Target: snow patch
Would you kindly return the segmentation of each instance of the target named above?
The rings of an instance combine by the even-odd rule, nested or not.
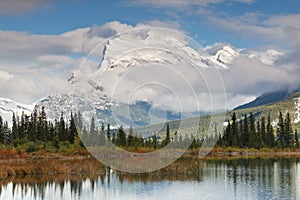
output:
[[[15,116],[20,116],[24,111],[24,114],[29,115],[30,115],[33,110],[35,103],[33,104],[28,105],[19,103],[7,98],[0,98],[0,114],[3,118],[4,121],[7,121],[11,126],[12,117],[14,112],[17,115]]]
[[[294,99],[295,103],[295,107],[296,111],[295,112],[295,116],[294,123],[296,123],[300,122],[300,97]]]

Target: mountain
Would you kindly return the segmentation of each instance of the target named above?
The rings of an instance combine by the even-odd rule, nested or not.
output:
[[[118,78],[123,76],[126,71],[126,69],[141,65],[157,65],[157,64],[171,68],[182,63],[188,63],[200,68],[216,67],[225,69],[227,64],[240,54],[230,46],[224,46],[213,54],[206,53],[205,51],[197,51],[189,46],[186,41],[179,37],[170,35],[164,38],[161,37],[163,30],[150,30],[143,32],[139,32],[135,34],[124,34],[110,39],[105,43],[100,55],[101,61],[97,67],[93,68],[87,81],[89,90],[93,92],[91,96],[85,98],[85,94],[80,96],[78,91],[75,96],[74,91],[58,94],[51,95],[36,104],[35,108],[40,109],[44,106],[49,119],[58,119],[62,111],[65,115],[69,115],[71,110],[81,110],[84,117],[90,119],[93,115],[100,124],[100,120],[112,125],[125,124],[135,126],[144,126],[152,123],[161,122],[167,120],[173,120],[199,115],[199,113],[191,113],[193,114],[175,112],[171,110],[162,110],[152,107],[152,101],[145,98],[134,101],[130,104],[122,103],[109,97],[107,89],[112,83],[118,82]],[[72,75],[69,81],[70,84],[79,85],[77,80],[84,80],[86,75],[85,71],[80,71]],[[109,79],[100,83],[98,74],[102,70],[107,70],[109,74]]]
[[[31,114],[32,111],[34,107],[34,104],[30,105],[27,105],[19,103],[7,98],[0,98],[0,116],[2,116],[4,120],[4,121],[8,121],[9,125],[11,122],[13,113],[16,113],[16,115],[21,115],[24,111],[24,114]]]
[[[249,105],[239,109],[236,109],[229,112],[229,114],[236,112],[238,117],[242,117],[245,114],[252,112],[256,117],[263,116],[268,117],[266,116],[270,114],[271,118],[273,121],[273,125],[276,125],[279,113],[279,112],[283,112],[284,113],[289,112],[294,123],[296,127],[300,126],[300,92],[299,90],[292,92],[288,92],[280,91],[267,94],[257,98],[259,100],[255,101],[262,104],[255,106],[254,102],[251,107]],[[273,96],[275,99],[276,94],[280,96],[275,103],[272,98]],[[272,100],[273,102],[272,104],[271,102],[266,100]]]
[[[280,90],[278,91],[265,93],[261,95],[254,100],[250,102],[243,105],[237,106],[239,107],[234,108],[234,110],[237,110],[249,108],[259,106],[272,104],[280,101],[283,100],[293,93],[288,90]]]
[[[229,70],[229,65],[241,56],[246,56],[269,64],[274,63],[281,53],[274,50],[264,51],[250,51],[243,49],[237,49],[228,44],[217,44],[208,46],[203,49],[192,48],[191,41],[187,40],[180,35],[172,34],[163,29],[144,29],[139,32],[129,32],[109,39],[97,53],[100,60],[96,67],[89,71],[91,75],[88,77],[87,84],[90,90],[94,91],[90,97],[81,96],[72,90],[64,93],[52,94],[33,105],[25,105],[14,102],[11,100],[0,99],[0,113],[6,120],[10,121],[13,112],[20,114],[24,110],[25,113],[29,113],[34,109],[40,110],[44,106],[49,120],[59,119],[62,112],[66,118],[70,116],[71,111],[77,110],[81,110],[84,118],[90,119],[93,115],[97,119],[113,125],[122,124],[127,124],[135,126],[146,125],[151,123],[190,117],[208,113],[208,111],[189,114],[173,111],[168,108],[161,109],[153,107],[151,100],[147,99],[147,95],[141,96],[146,98],[141,98],[128,104],[117,101],[107,94],[107,86],[111,85],[117,81],[113,78],[123,76],[127,69],[140,65],[161,65],[171,69],[173,66],[178,65],[179,73],[181,65],[187,63],[200,68],[206,68],[215,67],[224,70]],[[242,106],[236,109],[251,107],[275,102],[283,99],[286,95],[282,94],[280,95],[267,95],[247,105]],[[82,77],[86,75],[85,71],[76,71],[69,80],[70,86],[75,86]],[[99,83],[99,78],[97,75],[103,70],[108,70],[110,79],[104,83]],[[173,77],[165,75],[169,79]],[[192,72],[184,72],[188,74]],[[281,98],[277,97],[284,96]]]

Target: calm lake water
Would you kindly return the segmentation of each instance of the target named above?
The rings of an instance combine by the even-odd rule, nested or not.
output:
[[[58,175],[36,176],[13,177],[8,180],[1,181],[0,196],[0,200],[21,199],[43,199],[47,200],[70,199],[105,199],[112,200],[116,199],[137,200],[144,199],[142,200],[159,199],[164,200],[221,199],[281,199],[285,199],[289,200],[296,199],[300,199],[300,167],[299,158],[253,158],[251,159],[216,160],[202,161],[195,166],[196,170],[190,170],[191,173],[166,174],[151,173],[135,175],[110,173],[103,175]],[[192,165],[192,163],[183,162],[182,165]]]

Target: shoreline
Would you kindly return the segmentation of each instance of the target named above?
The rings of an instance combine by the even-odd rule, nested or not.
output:
[[[70,156],[60,155],[49,155],[47,156],[36,156],[21,158],[0,159],[0,182],[16,176],[39,175],[57,175],[62,174],[69,175],[99,175],[109,173],[110,168],[106,166],[90,155],[81,156],[77,155]],[[226,149],[218,149],[218,151],[215,149],[204,157],[199,156],[199,152],[195,155],[195,150],[184,153],[178,160],[184,160],[188,162],[195,162],[199,164],[203,161],[216,160],[252,159],[260,158],[264,159],[281,158],[300,158],[300,151],[253,151],[249,150],[241,152],[242,151],[226,151]],[[176,161],[162,170],[167,170],[171,173],[178,173],[178,169],[182,169],[181,173],[191,166],[185,166],[185,164],[178,164]],[[119,173],[117,170],[115,173]],[[176,166],[175,168],[171,166]]]

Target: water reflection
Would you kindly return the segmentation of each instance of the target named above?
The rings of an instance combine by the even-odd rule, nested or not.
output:
[[[136,174],[116,173],[107,168],[105,173],[96,175],[84,174],[71,174],[20,176],[11,177],[0,181],[0,199],[46,199],[143,199],[201,199],[290,199],[300,199],[300,169],[299,158],[294,157],[288,158],[264,158],[201,160],[197,158],[190,157],[186,158],[182,158],[168,167],[155,172],[142,174]]]

